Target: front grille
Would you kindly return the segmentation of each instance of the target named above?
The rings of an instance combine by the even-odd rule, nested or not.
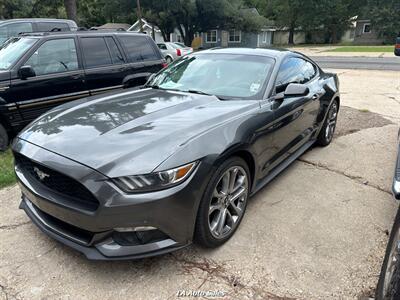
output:
[[[43,186],[50,190],[69,198],[72,202],[76,202],[88,210],[95,210],[99,207],[99,202],[87,188],[77,181],[61,173],[39,164],[20,154],[14,152],[15,162],[19,171],[32,180],[34,180],[36,184]],[[41,179],[38,174],[43,174]]]
[[[63,235],[63,236],[83,244],[88,245],[93,240],[94,233],[77,227],[67,223],[48,214],[41,210],[36,206],[32,203],[30,204],[36,213],[40,218],[42,222],[45,221],[46,225],[52,230],[59,234]]]

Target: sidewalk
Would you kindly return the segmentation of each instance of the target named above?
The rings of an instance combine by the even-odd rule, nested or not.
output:
[[[372,57],[376,58],[387,57],[394,57],[394,56],[393,52],[329,52],[329,50],[331,50],[340,47],[338,46],[311,46],[307,47],[290,47],[291,50],[300,52],[308,56],[332,56],[339,57],[337,56],[348,57]]]

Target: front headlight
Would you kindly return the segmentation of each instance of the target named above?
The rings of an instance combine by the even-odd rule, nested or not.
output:
[[[164,171],[147,174],[143,175],[139,175],[127,176],[115,178],[113,180],[117,186],[121,188],[125,192],[129,193],[136,192],[147,192],[161,190],[175,185],[185,180],[192,172],[197,164],[197,161],[189,164],[172,169]]]

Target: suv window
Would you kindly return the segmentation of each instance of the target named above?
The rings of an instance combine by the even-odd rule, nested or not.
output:
[[[159,59],[157,55],[149,41],[147,37],[133,36],[119,36],[119,38],[122,42],[126,49],[127,54],[131,62],[135,62],[145,60],[157,60]]]
[[[83,55],[84,53],[86,67],[90,68],[108,65],[112,65],[112,61],[107,46],[103,37],[87,37],[81,39],[83,50]]]
[[[106,42],[110,52],[113,65],[114,64],[122,64],[124,63],[124,59],[113,37],[106,37]]]
[[[38,22],[37,25],[38,31],[42,31],[46,32],[47,31],[51,31],[54,29],[59,29],[62,31],[69,31],[69,27],[68,24],[60,22]]]
[[[8,36],[10,37],[14,36],[18,36],[20,33],[31,32],[33,31],[32,26],[32,24],[27,22],[22,22],[24,23],[17,23],[8,25]]]
[[[280,67],[277,78],[276,83],[276,93],[280,93],[285,91],[286,87],[291,83],[301,83],[303,84],[308,82],[315,77],[316,73],[316,69],[313,64],[303,59],[299,58],[294,58],[294,57],[286,60]]]
[[[70,38],[66,39],[50,40],[43,43],[32,55],[25,64],[31,66],[34,70],[37,76],[39,75],[43,75],[62,72],[73,71],[78,69],[78,62],[75,43],[74,39]]]

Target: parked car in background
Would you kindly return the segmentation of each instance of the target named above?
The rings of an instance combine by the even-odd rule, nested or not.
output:
[[[193,49],[185,46],[183,47],[174,43],[170,42],[167,42],[163,43],[157,43],[157,45],[163,54],[168,64],[172,62],[180,57],[184,56],[193,52]]]
[[[395,48],[394,52],[396,56],[400,56],[400,32],[399,35],[396,40]]]
[[[62,19],[46,19],[36,18],[34,19],[18,19],[0,20],[0,45],[6,40],[11,37],[17,36],[21,33],[41,32],[54,31],[75,31],[78,29],[77,25],[74,21],[70,20]]]
[[[26,125],[49,109],[62,103],[84,97],[118,89],[143,85],[149,76],[166,66],[164,58],[151,38],[142,34],[123,32],[85,31],[72,32],[54,32],[25,34],[21,36],[8,39],[0,50],[0,149],[4,150],[13,136]]]
[[[257,192],[313,145],[328,146],[333,139],[340,103],[338,75],[324,72],[309,58],[295,52],[263,49],[215,49],[185,56],[151,78],[142,89],[92,98],[88,101],[80,100],[57,107],[32,123],[20,133],[13,144],[17,176],[22,192],[21,207],[38,227],[48,235],[85,254],[88,258],[106,260],[139,258],[166,253],[189,245],[193,240],[206,247],[217,247],[228,241],[236,231],[245,213],[249,197]]]
[[[191,47],[189,47],[182,43],[178,42],[175,42],[173,43],[179,47],[184,50],[184,55],[190,54],[193,53],[193,48]]]
[[[400,299],[400,209],[399,209],[395,218],[394,224],[392,228],[383,264],[380,276],[376,293],[376,300],[396,300]],[[397,161],[393,181],[393,191],[395,199],[400,200],[400,130],[399,132],[399,140]]]

